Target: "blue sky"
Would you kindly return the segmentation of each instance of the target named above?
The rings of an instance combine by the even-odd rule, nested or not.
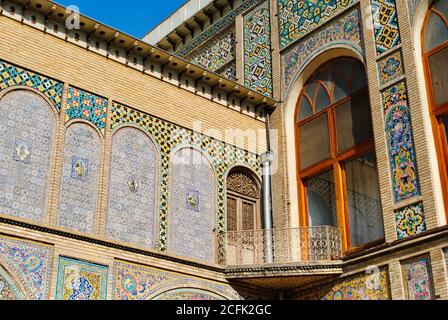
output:
[[[129,34],[135,37],[140,38],[155,26],[161,22],[179,7],[187,1],[185,0],[128,0],[124,1],[110,0],[55,0],[55,2],[65,6],[74,5],[79,7],[81,13],[112,27]]]

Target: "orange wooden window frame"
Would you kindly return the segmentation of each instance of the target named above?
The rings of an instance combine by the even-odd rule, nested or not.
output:
[[[297,177],[299,208],[299,219],[301,226],[309,226],[308,205],[306,181],[321,173],[332,170],[334,175],[334,180],[336,199],[336,204],[338,225],[341,230],[342,238],[342,247],[345,254],[361,251],[376,245],[384,243],[385,239],[376,240],[359,247],[351,247],[348,200],[348,195],[346,185],[346,176],[344,164],[375,150],[374,140],[373,137],[360,144],[348,150],[338,153],[338,146],[336,129],[336,109],[357,97],[368,92],[368,86],[332,104],[323,110],[299,121],[300,106],[303,98],[307,96],[305,92],[309,83],[308,81],[302,90],[296,105],[295,119],[296,155]],[[320,162],[302,170],[300,164],[299,127],[327,113],[329,131],[330,145],[330,158]],[[327,92],[331,102],[333,101],[334,85],[331,93],[323,86]],[[314,97],[311,105],[314,113],[314,107],[315,97]],[[355,59],[347,57],[342,57],[334,59],[348,58],[358,63]],[[315,96],[320,87],[321,84],[316,87]],[[332,61],[332,60],[325,62],[321,67]],[[309,78],[313,80],[314,75]],[[307,97],[308,101],[312,100]]]
[[[444,15],[433,7],[428,10],[425,18],[421,34],[421,38],[423,57],[424,72],[426,81],[426,87],[428,94],[428,98],[429,102],[431,123],[435,142],[436,152],[438,160],[438,165],[442,182],[441,184],[445,211],[448,220],[448,143],[445,131],[447,129],[441,121],[441,116],[448,116],[448,101],[438,106],[436,105],[435,94],[432,83],[432,78],[429,60],[431,56],[432,56],[447,48],[448,48],[448,40],[427,52],[424,47],[425,41],[424,43],[429,18],[431,14],[436,14],[443,20],[448,29],[448,20]]]

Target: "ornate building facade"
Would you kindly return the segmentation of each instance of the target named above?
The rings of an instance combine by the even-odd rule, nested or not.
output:
[[[342,0],[320,1],[292,0],[190,0],[140,40],[46,0],[4,0],[0,6],[0,299],[65,300],[205,300],[228,299],[421,300],[448,299],[448,21],[448,0]],[[236,139],[227,139],[230,131],[240,131]]]

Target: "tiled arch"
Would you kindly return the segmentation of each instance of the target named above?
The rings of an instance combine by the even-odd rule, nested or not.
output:
[[[0,262],[0,300],[29,300],[26,296],[15,282],[13,278],[2,265]]]

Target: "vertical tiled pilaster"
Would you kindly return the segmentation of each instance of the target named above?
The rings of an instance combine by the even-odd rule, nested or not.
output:
[[[398,5],[395,0],[371,0],[370,4],[365,3],[364,12],[369,12],[369,4],[371,9],[375,44],[375,54],[370,57],[377,62],[376,71],[368,75],[376,82],[371,87],[380,89],[381,95],[380,103],[376,102],[372,106],[381,106],[384,119],[384,128],[386,137],[388,160],[390,171],[390,185],[393,197],[392,199],[383,199],[385,222],[386,237],[388,241],[393,241],[404,236],[411,236],[426,231],[425,210],[426,201],[422,203],[420,178],[422,174],[417,166],[416,143],[415,144],[416,135],[413,131],[413,124],[420,124],[418,115],[415,123],[410,111],[408,81],[406,74],[408,68],[403,58],[406,54],[407,41],[402,42],[403,38],[410,39],[410,35],[400,34],[400,30],[406,30],[406,24],[401,25],[399,19],[400,15],[407,15],[407,11]],[[419,214],[415,215],[402,215],[403,212],[415,211],[418,202]],[[417,222],[421,224],[417,227],[404,230],[399,229],[403,226],[415,225]],[[409,221],[403,221],[403,218],[409,218]],[[373,64],[369,69],[374,69]],[[413,218],[419,217],[418,221]],[[400,221],[399,226],[395,223]]]
[[[108,187],[109,183],[110,161],[111,150],[112,140],[112,101],[110,98],[108,102],[106,124],[104,136],[103,150],[102,155],[102,165],[100,177],[98,215],[97,220],[98,222],[96,231],[99,235],[103,236],[105,235],[107,215]]]
[[[66,127],[65,124],[67,99],[67,95],[69,86],[66,82],[64,85],[62,97],[61,108],[59,115],[56,141],[53,154],[53,167],[49,206],[49,224],[56,225],[58,220],[59,208],[60,190],[61,190],[63,163],[65,140]]]
[[[279,30],[278,9],[277,0],[270,0],[270,11],[271,33],[272,61],[272,70],[273,92],[273,99],[280,101],[281,97],[281,86],[282,82],[281,77],[281,64],[280,43]]]
[[[237,76],[238,82],[242,85],[244,85],[243,73],[243,52],[244,48],[243,41],[243,17],[242,15],[238,15],[235,19],[235,34],[236,42],[235,46],[236,54],[235,52],[236,62]]]
[[[384,124],[384,117],[382,107],[382,98],[380,90],[369,89],[372,117],[372,121],[374,132],[377,163],[379,168],[389,168],[388,152]],[[386,242],[393,242],[396,238],[396,233],[393,200],[391,194],[391,175],[390,170],[378,170],[379,178],[385,230]],[[368,27],[363,30],[364,40],[364,44],[366,59],[366,65],[368,80],[368,84],[369,88],[379,88],[380,86],[378,75],[378,68],[376,64],[376,46],[374,28]],[[371,26],[371,22],[366,19],[371,19],[368,13],[371,9],[371,5],[370,0],[362,0],[360,3],[360,11],[362,14],[364,26]]]
[[[421,102],[421,91],[427,88],[421,87],[419,83],[416,59],[422,59],[416,55],[413,41],[414,36],[407,7],[410,1],[402,0],[396,0],[397,6],[398,17],[402,42],[401,45],[404,67],[406,71],[406,75],[408,91],[408,98],[414,136],[413,134],[415,146],[419,173],[421,194],[424,200],[425,217],[427,229],[430,230],[439,226],[437,215],[439,210],[443,210],[443,204],[437,205],[434,193],[433,179],[440,179],[434,173],[431,162],[429,146],[431,142],[429,138],[432,136],[432,129],[428,122],[425,121],[424,112],[425,105]]]

